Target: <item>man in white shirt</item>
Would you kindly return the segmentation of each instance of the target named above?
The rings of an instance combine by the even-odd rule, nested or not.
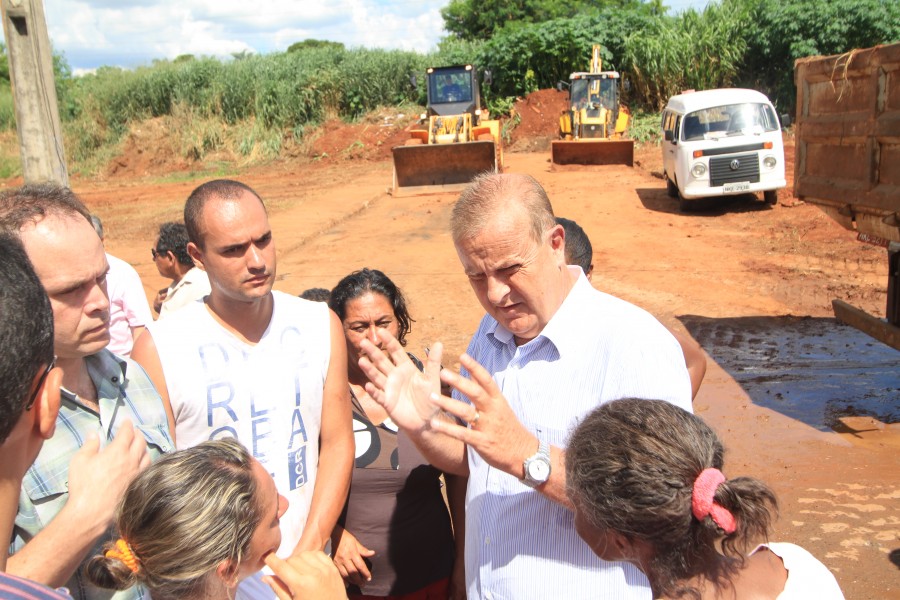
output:
[[[339,319],[324,303],[307,301],[272,289],[275,279],[275,246],[264,203],[250,187],[236,181],[218,180],[205,183],[193,191],[185,205],[185,223],[190,239],[188,250],[195,264],[203,266],[213,287],[203,302],[195,302],[150,325],[136,345],[133,357],[145,367],[161,395],[170,401],[175,415],[175,443],[181,449],[207,440],[228,436],[239,439],[273,476],[279,492],[289,500],[289,507],[281,518],[282,543],[278,553],[281,557],[324,548],[343,506],[349,487],[354,451],[344,333]],[[239,586],[238,598],[275,598],[258,574]]]
[[[440,378],[459,390],[453,394],[467,402],[436,398],[434,377],[440,369],[440,345],[433,346],[424,375],[418,375],[393,339],[386,346],[391,358],[368,342],[363,367],[373,383],[370,390],[396,423],[410,434],[431,463],[447,472],[469,475],[466,523],[466,571],[468,598],[607,598],[649,600],[651,592],[645,576],[631,564],[602,562],[577,535],[565,486],[564,450],[568,434],[581,417],[601,403],[624,397],[663,399],[691,411],[691,383],[678,343],[652,315],[633,305],[593,289],[579,267],[566,267],[564,228],[556,223],[550,202],[540,184],[528,175],[480,175],[461,195],[452,212],[451,228],[456,250],[476,296],[487,312],[461,360],[462,375],[443,370]],[[440,407],[458,420],[431,416]]]

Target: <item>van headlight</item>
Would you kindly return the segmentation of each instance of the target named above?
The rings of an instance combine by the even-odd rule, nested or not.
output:
[[[691,169],[691,174],[696,178],[701,178],[706,174],[707,168],[705,164],[701,162],[698,162],[693,165]]]
[[[769,155],[769,156],[764,157],[763,162],[764,167],[771,169],[775,168],[777,163],[777,159],[773,156]]]

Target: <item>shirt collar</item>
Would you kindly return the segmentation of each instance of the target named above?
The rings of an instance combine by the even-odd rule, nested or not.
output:
[[[85,357],[87,368],[92,380],[97,388],[98,398],[118,398],[120,390],[124,384],[127,370],[127,362],[105,349],[95,354]]]
[[[585,318],[585,311],[580,310],[593,287],[579,266],[567,266],[570,275],[577,274],[577,280],[557,310],[539,334],[525,345],[543,339],[555,346],[561,356],[566,349],[577,351],[575,347],[578,337],[579,319]],[[492,322],[486,332],[494,337],[498,343],[505,345],[515,344],[513,334],[491,317]]]

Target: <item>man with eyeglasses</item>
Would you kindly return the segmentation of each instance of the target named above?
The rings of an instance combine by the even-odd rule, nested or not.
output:
[[[107,261],[101,241],[93,229],[88,211],[70,189],[48,184],[26,186],[0,194],[0,229],[17,236],[50,300],[54,329],[54,351],[63,376],[47,376],[60,391],[59,412],[54,422],[55,432],[44,444],[24,478],[14,526],[10,536],[12,552],[7,565],[9,573],[55,587],[66,586],[76,599],[137,599],[149,597],[140,585],[114,594],[90,585],[81,573],[81,563],[111,537],[112,518],[125,487],[150,460],[171,449],[171,414],[140,366],[130,360],[118,358],[106,349],[109,339],[109,304],[106,288]]]

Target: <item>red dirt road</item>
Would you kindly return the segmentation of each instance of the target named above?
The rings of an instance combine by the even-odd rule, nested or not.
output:
[[[883,318],[886,299],[887,265],[885,250],[863,244],[811,205],[791,200],[787,191],[778,206],[768,207],[760,201],[729,202],[713,212],[681,215],[659,176],[658,148],[639,150],[636,169],[613,166],[552,171],[547,152],[506,153],[506,171],[532,174],[546,187],[556,214],[576,219],[594,241],[595,286],[646,308],[671,328],[685,329],[679,317],[690,314],[712,319],[790,315],[831,318],[831,299],[840,298]],[[268,203],[278,252],[278,289],[295,294],[309,287],[331,287],[346,273],[367,265],[387,272],[408,295],[414,319],[409,349],[421,356],[423,347],[440,338],[452,358],[462,352],[482,313],[459,266],[447,229],[449,211],[455,197],[447,194],[400,198],[390,197],[391,165],[380,150],[361,159],[281,162],[232,174],[255,188]],[[896,457],[900,446],[900,425],[867,417],[853,417],[842,433],[820,430],[755,403],[727,370],[712,360],[694,408],[722,435],[729,451],[726,474],[756,476],[772,484],[781,499],[781,516],[772,539],[802,544],[833,569],[848,598],[900,598],[900,580],[896,564],[900,533],[900,471]],[[148,298],[166,284],[152,265],[150,251],[159,222],[179,219],[185,197],[202,179],[171,183],[115,176],[106,181],[75,181],[72,188],[105,220],[108,251],[134,264],[143,278]]]

